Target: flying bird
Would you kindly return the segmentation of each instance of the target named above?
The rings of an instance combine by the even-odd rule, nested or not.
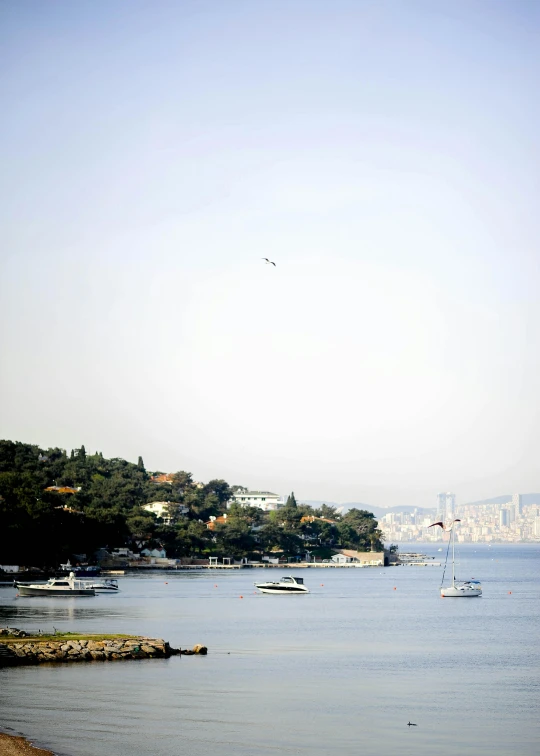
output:
[[[417,726],[417,724],[413,723],[412,723],[409,721],[407,726]]]
[[[267,258],[260,258],[264,260],[265,260],[267,264],[271,264],[275,266],[276,268],[276,263],[272,261],[271,261]]]
[[[436,522],[427,527],[430,528],[436,526],[440,526],[442,530],[448,531],[446,530],[451,530],[451,525],[456,522],[461,522],[461,520],[459,519],[454,519],[448,528],[446,528],[443,522]]]

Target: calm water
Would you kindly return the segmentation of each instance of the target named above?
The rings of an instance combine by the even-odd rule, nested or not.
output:
[[[405,567],[380,569],[298,571],[313,592],[306,596],[255,596],[252,582],[292,573],[248,570],[226,573],[174,574],[120,579],[121,593],[86,599],[16,598],[13,588],[0,588],[0,623],[29,629],[128,632],[159,636],[185,648],[201,642],[209,646],[209,656],[80,665],[59,665],[0,670],[1,724],[69,756],[210,756],[276,756],[280,754],[440,756],[452,755],[529,756],[539,753],[540,583],[540,545],[460,547],[458,577],[482,579],[484,597],[465,601],[439,598],[438,590],[442,568]],[[443,557],[433,546],[421,550]],[[419,727],[405,726],[409,719]]]

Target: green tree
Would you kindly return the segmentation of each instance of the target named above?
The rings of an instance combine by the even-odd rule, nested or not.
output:
[[[288,497],[285,506],[288,507],[298,507],[297,502],[293,491]]]
[[[223,556],[239,559],[246,557],[254,550],[255,544],[249,524],[239,518],[235,518],[230,523],[228,518],[226,523],[216,525],[213,531],[213,535],[216,545],[216,551]]]
[[[321,517],[334,520],[337,520],[341,518],[341,515],[337,512],[337,508],[333,506],[325,504],[322,504],[319,508],[314,510],[315,515]]]
[[[192,486],[193,482],[192,473],[184,471],[179,471],[174,474],[173,479],[173,486],[177,487],[183,490]]]
[[[141,509],[132,511],[127,517],[126,522],[130,536],[132,541],[137,545],[139,549],[144,547],[152,539],[156,529],[156,517],[151,513]]]

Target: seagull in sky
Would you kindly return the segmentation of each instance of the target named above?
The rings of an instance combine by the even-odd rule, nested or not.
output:
[[[264,260],[265,260],[267,264],[271,264],[275,266],[276,268],[276,263],[272,261],[271,261],[267,258],[260,258]]]
[[[417,724],[413,723],[412,723],[409,721],[407,726],[417,726]]]

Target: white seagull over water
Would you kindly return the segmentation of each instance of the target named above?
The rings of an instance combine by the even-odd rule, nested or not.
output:
[[[260,258],[264,260],[265,260],[267,264],[271,264],[275,266],[276,268],[276,263],[272,261],[271,261],[267,258]]]

